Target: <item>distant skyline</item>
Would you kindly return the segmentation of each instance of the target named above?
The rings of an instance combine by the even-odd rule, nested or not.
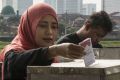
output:
[[[83,3],[95,3],[96,5],[97,12],[98,11],[102,10],[101,9],[101,0],[83,0]],[[2,8],[2,0],[0,0],[0,12]],[[44,1],[42,0],[33,0],[35,2],[33,3],[40,1]]]
[[[95,3],[96,5],[96,10],[99,11],[101,10],[101,0],[83,0],[84,5],[86,3]],[[40,1],[41,2],[45,0],[34,0],[34,4],[35,2],[39,2]]]
[[[101,0],[83,0],[83,3],[95,3],[96,5],[97,12],[98,11],[102,10],[101,9]]]
[[[0,0],[0,11],[1,13],[2,5],[2,0]]]

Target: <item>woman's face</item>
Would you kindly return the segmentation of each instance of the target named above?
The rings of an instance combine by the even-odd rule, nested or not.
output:
[[[45,16],[41,19],[43,20],[40,20],[37,26],[36,32],[35,39],[36,42],[39,47],[47,47],[53,45],[57,37],[58,31],[58,25],[56,19],[52,16],[48,15],[46,16]]]

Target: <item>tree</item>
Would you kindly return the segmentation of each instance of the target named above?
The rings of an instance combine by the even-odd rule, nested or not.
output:
[[[59,28],[59,36],[61,36],[65,34],[65,25],[62,23],[60,23],[58,24]]]
[[[6,23],[3,16],[1,14],[0,17],[0,35],[3,33],[6,27]]]
[[[14,25],[18,25],[19,24],[20,16],[13,16],[11,17],[10,17],[7,19],[8,25],[11,25],[9,26]]]
[[[4,23],[4,19],[2,15],[0,15],[0,32],[2,29],[4,25],[5,27]]]
[[[1,14],[6,15],[15,15],[14,9],[10,6],[5,6],[2,10]]]

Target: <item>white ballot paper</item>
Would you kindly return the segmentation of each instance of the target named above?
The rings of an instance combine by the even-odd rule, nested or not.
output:
[[[86,38],[86,39],[79,43],[79,44],[85,48],[84,52],[87,54],[83,57],[85,65],[86,66],[88,66],[94,63],[95,61],[95,57],[92,46],[91,38]]]

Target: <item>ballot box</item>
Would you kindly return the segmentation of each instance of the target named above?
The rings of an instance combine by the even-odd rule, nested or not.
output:
[[[96,57],[94,58],[99,59],[120,59],[120,47],[112,48],[113,47],[109,48],[94,48],[93,50],[95,54]]]
[[[95,60],[97,61],[93,64],[87,67],[85,67],[84,62],[83,60],[76,60],[72,62],[66,62],[58,63],[54,63],[50,66],[28,66],[27,69],[27,80],[120,80],[120,60],[105,60],[99,59],[101,60]]]

